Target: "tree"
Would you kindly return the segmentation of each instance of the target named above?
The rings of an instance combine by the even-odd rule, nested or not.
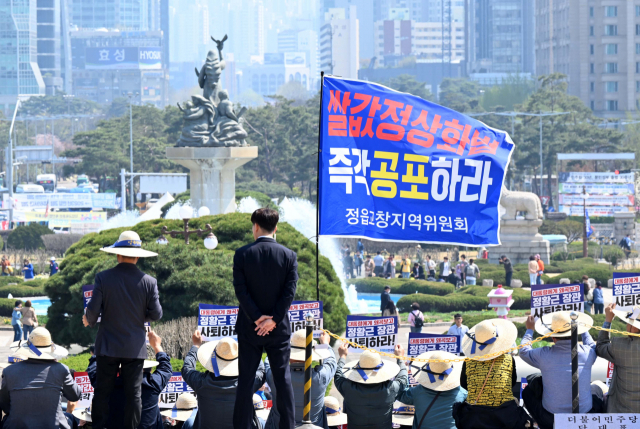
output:
[[[417,81],[414,76],[408,74],[404,74],[391,79],[384,83],[388,87],[398,91],[408,93],[426,100],[433,101],[433,96],[428,88],[427,90],[424,82]]]
[[[513,110],[514,105],[523,103],[526,99],[535,89],[535,81],[525,77],[515,76],[510,76],[503,80],[501,84],[485,89],[480,103],[485,110],[493,110],[498,106],[506,110]]]
[[[306,89],[300,82],[294,81],[289,81],[279,87],[276,93],[277,95],[294,102],[294,104],[298,104],[307,100],[310,98],[309,92]]]
[[[462,113],[472,111],[476,111],[480,106],[480,87],[477,82],[462,78],[445,78],[440,85],[439,100],[440,104]]]
[[[46,226],[36,223],[31,223],[24,226],[19,226],[10,233],[7,242],[7,246],[12,249],[31,250],[42,249],[45,247],[41,236],[49,234],[53,234],[53,231]]]

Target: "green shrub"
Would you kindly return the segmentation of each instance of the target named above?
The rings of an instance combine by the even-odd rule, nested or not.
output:
[[[10,293],[14,298],[25,297],[33,297],[46,296],[44,286],[37,286],[31,287],[22,285],[10,286],[4,286],[0,287],[0,297],[7,297]]]
[[[414,294],[401,297],[397,304],[398,311],[403,312],[409,312],[413,302],[417,302],[420,306],[421,311],[426,312],[435,312],[470,311],[486,309],[488,304],[488,298],[484,298],[471,295],[459,294],[454,294],[443,296],[439,296],[420,294]]]
[[[78,372],[85,372],[89,364],[90,353],[83,353],[77,355],[69,356],[65,359],[60,360],[59,362],[67,366],[71,369]]]
[[[597,281],[601,281],[603,286],[607,286],[609,278],[612,278],[612,271],[608,267],[601,265],[582,269],[583,270],[578,271],[570,271],[564,272],[560,275],[549,281],[557,282],[561,278],[569,278],[571,283],[582,283],[582,276],[585,275],[589,276],[589,278],[593,278]]]
[[[16,299],[14,299],[0,298],[0,316],[7,317],[12,317],[12,313],[15,306]]]
[[[422,280],[400,279],[386,279],[375,277],[348,280],[348,284],[354,284],[358,292],[382,293],[386,285],[390,286],[392,293],[403,294],[412,294],[416,292],[426,294],[443,296],[454,292],[454,286],[448,283],[429,282]]]
[[[32,223],[24,226],[19,226],[10,233],[7,242],[7,246],[12,249],[34,250],[44,248],[44,244],[41,238],[42,235],[53,234],[53,231],[46,226],[36,223]]]
[[[92,284],[96,273],[117,265],[115,256],[100,252],[99,248],[113,244],[124,229],[134,229],[140,236],[145,248],[160,253],[157,258],[141,259],[138,265],[140,269],[157,279],[164,314],[163,321],[184,317],[197,316],[198,303],[215,303],[221,305],[237,305],[232,279],[233,251],[238,248],[253,241],[249,214],[233,213],[192,219],[190,229],[204,228],[204,224],[210,224],[219,241],[218,247],[213,252],[204,248],[203,237],[192,237],[188,246],[180,239],[169,239],[169,245],[162,246],[155,243],[162,226],[166,225],[171,230],[182,229],[183,221],[160,219],[139,223],[133,227],[113,229],[85,235],[83,239],[69,248],[60,266],[60,273],[48,279],[45,289],[53,304],[48,309],[49,327],[56,342],[65,345],[73,343],[84,345],[92,343],[96,333],[96,329],[84,329],[81,321],[83,310],[81,285]],[[278,242],[297,252],[299,280],[295,300],[316,300],[315,244],[284,222],[278,225]],[[320,271],[320,298],[323,302],[324,322],[327,329],[337,332],[343,329],[348,312],[340,282],[328,259],[322,256],[319,261]]]
[[[615,266],[620,261],[624,259],[625,255],[622,249],[618,247],[610,247],[605,251],[603,252],[603,256],[605,260]]]

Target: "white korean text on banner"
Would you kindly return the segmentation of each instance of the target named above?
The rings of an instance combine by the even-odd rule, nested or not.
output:
[[[563,311],[572,311],[583,312],[584,301],[583,284],[557,284],[553,285],[531,285],[531,313],[536,319],[545,314]]]
[[[629,273],[613,272],[613,295],[616,305],[616,310],[625,311],[632,311],[634,306],[640,305],[640,273]]]
[[[389,353],[393,353],[395,347],[398,330],[397,316],[378,317],[360,316],[348,315],[346,325],[346,338],[350,341],[373,350]],[[353,353],[362,353],[362,349],[350,346]]]
[[[554,415],[554,428],[561,429],[632,429],[640,427],[640,414],[623,413],[619,414],[570,414],[560,413]]]
[[[298,330],[306,328],[305,314],[311,312],[314,317],[314,338],[318,338],[322,332],[323,326],[323,307],[321,301],[293,301],[288,311],[288,315],[291,326],[292,333]]]
[[[500,245],[498,207],[505,173],[514,145],[506,132],[491,128],[477,120],[431,102],[372,83],[325,76],[321,89],[323,96],[320,139],[320,234],[330,236],[348,236],[390,241],[413,241],[469,245]]]
[[[187,392],[192,393],[195,397],[195,392],[190,388],[184,380],[180,372],[174,372],[166,386],[159,395],[159,408],[173,408],[179,395]]]
[[[235,327],[239,309],[238,307],[215,305],[199,303],[199,307],[198,328],[204,341],[218,341],[225,337],[231,337],[237,340]]]
[[[410,357],[416,357],[423,353],[435,351],[443,351],[458,355],[460,352],[460,337],[453,335],[442,335],[422,333],[408,333],[408,340],[407,355]],[[409,384],[413,386],[418,384],[411,373],[415,370],[411,366],[409,369]],[[421,366],[425,363],[416,363],[415,366]]]
[[[76,371],[74,375],[74,381],[79,387],[81,391],[81,397],[76,406],[79,409],[84,409],[90,407],[93,398],[94,390],[92,386],[87,372],[80,372]]]

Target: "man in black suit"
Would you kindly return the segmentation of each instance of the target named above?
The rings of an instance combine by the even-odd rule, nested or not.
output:
[[[251,217],[253,234],[255,242],[237,250],[234,257],[233,274],[235,292],[239,302],[239,310],[236,326],[239,348],[239,377],[233,419],[235,429],[250,429],[253,413],[253,400],[255,375],[261,360],[263,349],[267,353],[276,385],[276,402],[280,417],[279,429],[293,429],[295,425],[295,407],[289,369],[291,328],[288,318],[288,310],[295,295],[297,284],[297,258],[294,252],[276,243],[274,238],[279,218],[278,211],[266,208],[255,210]]]
[[[100,250],[117,255],[118,265],[111,269],[97,273],[92,298],[88,304],[83,319],[84,326],[94,326],[101,319],[95,343],[96,369],[96,383],[92,405],[93,428],[104,429],[109,415],[109,400],[115,386],[117,374],[120,370],[126,400],[124,410],[124,429],[136,429],[141,419],[141,386],[143,375],[144,360],[147,356],[145,322],[159,320],[162,316],[156,279],[140,271],[136,266],[138,258],[157,256],[157,254],[142,249],[139,235],[132,231],[124,231],[114,245]]]
[[[391,289],[390,286],[385,286],[383,292],[382,292],[380,297],[381,301],[380,312],[381,310],[381,315],[384,315],[384,311],[387,307],[390,301],[391,301],[390,294]]]

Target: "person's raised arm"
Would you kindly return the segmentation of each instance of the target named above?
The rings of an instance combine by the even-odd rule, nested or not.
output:
[[[147,300],[147,307],[145,317],[145,322],[157,321],[161,319],[163,315],[163,311],[161,305],[159,301],[159,294],[156,280],[146,276],[144,277],[151,283],[148,287]]]
[[[102,309],[103,294],[102,290],[101,277],[96,274],[94,282],[95,283],[91,299],[88,304],[86,308],[86,320],[89,326],[94,327],[96,324],[101,313]]]
[[[348,354],[348,344],[344,343],[338,347],[339,359],[334,378],[334,382],[336,387],[341,394],[344,395],[344,390],[343,386],[347,380],[343,373],[343,368],[346,362],[346,358]]]
[[[153,373],[148,380],[154,391],[158,394],[166,387],[172,375],[172,368],[169,356],[164,351],[161,344],[162,338],[153,331],[149,331],[149,343],[154,351],[158,365]]]
[[[601,357],[615,364],[615,355],[613,349],[613,344],[611,341],[609,331],[601,330],[598,335],[597,341],[596,352],[597,356]],[[605,320],[602,328],[609,329],[615,315],[613,311],[615,308],[616,304],[608,304],[605,310]]]
[[[288,262],[289,265],[284,287],[281,295],[275,305],[273,312],[273,321],[277,324],[281,322],[286,317],[296,292],[298,276],[297,269],[297,255],[292,251],[292,258]]]
[[[397,344],[394,350],[394,354],[398,357],[397,362],[400,368],[400,370],[393,383],[396,388],[396,392],[399,393],[404,390],[408,383],[408,372],[403,360],[404,354],[404,349],[401,344]]]
[[[534,367],[539,368],[542,358],[543,360],[542,353],[545,353],[546,348],[533,349],[531,345],[531,341],[533,340],[533,331],[535,327],[535,320],[533,316],[528,316],[525,324],[527,329],[521,341],[524,346],[520,350],[519,355],[525,362]]]
[[[233,265],[233,283],[236,296],[244,313],[245,313],[251,322],[258,322],[263,316],[261,312],[251,297],[247,288],[246,279],[244,272],[244,260],[243,255],[239,254],[236,252],[234,256]]]
[[[196,370],[197,354],[199,348],[203,342],[200,331],[196,330],[192,336],[192,341],[193,345],[184,360],[182,371],[182,376],[184,380],[197,394],[199,389],[201,388],[206,377],[206,373],[201,373]]]
[[[328,385],[333,378],[336,372],[337,363],[333,349],[330,347],[328,347],[329,357],[323,359],[322,364],[317,366],[316,369],[319,373],[319,377],[323,385]],[[323,332],[318,340],[319,344],[324,344],[328,346],[330,341],[330,336],[325,332]]]

